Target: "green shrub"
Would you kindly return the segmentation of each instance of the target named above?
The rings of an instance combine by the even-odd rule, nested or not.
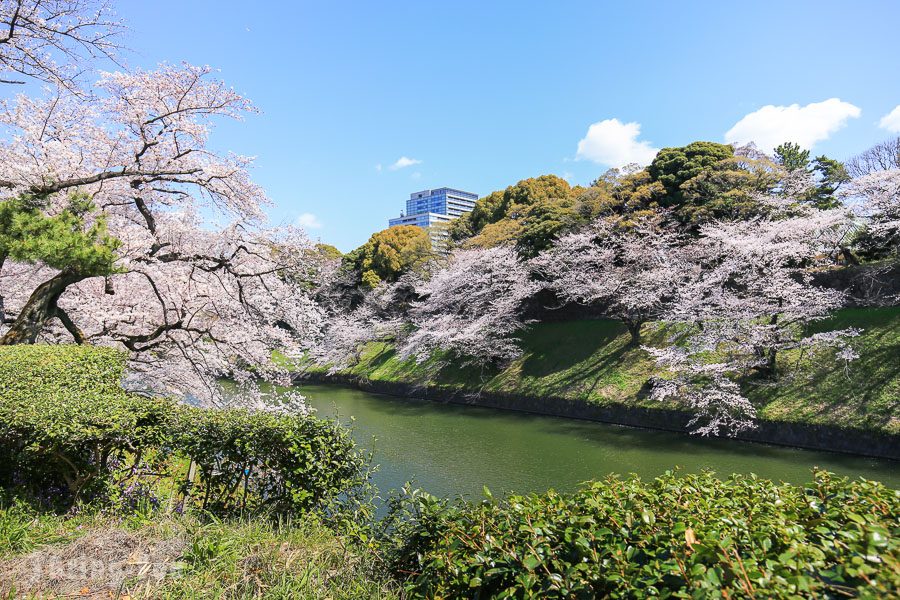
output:
[[[7,488],[14,487],[29,491],[34,496],[45,496],[55,504],[65,504],[107,493],[117,473],[135,471],[155,451],[163,446],[175,417],[176,404],[170,400],[141,397],[127,394],[120,385],[125,366],[125,355],[112,349],[80,346],[17,345],[0,347],[0,451],[4,458],[0,467],[0,483]]]
[[[900,590],[900,493],[875,482],[839,479],[817,471],[814,482],[805,488],[737,475],[723,482],[709,473],[679,477],[671,472],[650,482],[612,477],[589,485],[571,496],[554,493],[511,497],[501,502],[451,504],[420,493],[412,496],[396,526],[394,569],[405,581],[410,596],[494,598],[555,597],[800,597],[891,596]]]
[[[0,347],[0,487],[57,509],[66,509],[79,502],[98,502],[134,510],[156,502],[159,479],[170,480],[169,488],[182,489],[191,505],[219,514],[237,511],[302,512],[322,508],[365,482],[365,460],[344,428],[336,423],[304,415],[289,415],[233,409],[207,409],[185,406],[167,398],[150,398],[126,392],[121,385],[126,360],[123,354],[112,349],[83,346],[20,345]],[[184,473],[186,463],[193,465],[189,480]]]
[[[241,510],[257,511],[263,509],[278,512],[304,512],[316,507],[322,507],[342,494],[364,483],[366,465],[363,455],[356,450],[348,431],[335,422],[313,418],[269,413],[252,413],[243,409],[213,410],[183,407],[174,436],[176,446],[197,465],[197,477],[184,488],[195,504],[219,514]]]

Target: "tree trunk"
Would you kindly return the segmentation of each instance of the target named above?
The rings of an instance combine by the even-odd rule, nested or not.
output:
[[[771,348],[767,351],[766,360],[766,364],[763,370],[764,377],[771,380],[775,380],[777,377],[777,351],[775,348]]]
[[[860,263],[859,259],[855,255],[850,248],[844,246],[840,246],[840,252],[843,258],[844,264],[849,265],[859,265]]]
[[[41,284],[35,289],[9,329],[0,340],[0,345],[9,345],[25,343],[33,344],[47,322],[57,316],[57,301],[68,286],[82,280],[86,276],[70,271],[62,271],[51,279]]]
[[[757,370],[765,379],[774,380],[777,378],[777,349],[780,338],[776,330],[776,337],[772,342],[772,346],[768,348],[762,347],[757,349],[757,354],[766,361]],[[778,322],[778,313],[770,317],[769,325],[777,326]],[[778,303],[780,308],[781,302]]]
[[[4,301],[4,297],[0,294],[0,326],[6,322],[6,317]],[[0,271],[1,273],[7,257],[6,254],[0,253]]]
[[[639,346],[641,339],[641,330],[642,322],[636,322],[629,320],[624,320],[630,336],[629,346]]]

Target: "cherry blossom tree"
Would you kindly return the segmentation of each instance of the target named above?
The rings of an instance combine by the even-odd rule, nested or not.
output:
[[[681,287],[663,318],[677,325],[672,345],[665,349],[644,348],[675,377],[654,379],[654,397],[661,398],[676,395],[698,412],[699,433],[736,432],[751,425],[755,411],[734,380],[756,374],[769,381],[777,381],[777,358],[783,351],[801,349],[808,352],[832,349],[835,359],[849,361],[857,357],[849,341],[860,333],[856,328],[809,334],[809,324],[823,320],[843,304],[843,292],[814,285],[811,269],[825,259],[850,220],[844,211],[810,211],[809,215],[777,220],[762,219],[704,225],[700,240],[689,249],[695,264],[693,279]]]
[[[121,48],[119,38],[125,26],[115,18],[108,2],[88,0],[4,0],[0,5],[0,84],[23,84],[28,79],[34,79],[64,88],[71,92],[77,91],[79,77],[98,57],[114,61]]]
[[[11,135],[0,142],[0,203],[26,197],[48,217],[68,209],[73,193],[89,198],[93,211],[83,211],[86,227],[99,220],[118,243],[113,269],[85,269],[81,263],[49,264],[45,261],[7,261],[0,272],[0,285],[9,313],[0,344],[62,339],[120,346],[131,353],[135,386],[190,395],[204,402],[221,402],[217,379],[226,375],[248,385],[253,377],[286,383],[288,373],[271,363],[272,350],[299,353],[306,340],[319,332],[321,311],[296,282],[296,274],[308,272],[311,243],[297,230],[267,230],[262,227],[265,193],[249,179],[249,157],[216,154],[206,144],[212,127],[218,118],[237,118],[254,109],[247,100],[211,76],[211,68],[162,66],[156,71],[104,74],[91,101],[63,89],[39,100],[22,96],[0,105],[0,120]]]
[[[320,364],[328,364],[332,373],[345,369],[359,362],[363,350],[368,342],[398,340],[407,324],[407,315],[415,290],[417,274],[405,274],[395,282],[382,282],[366,294],[360,304],[354,308],[340,299],[334,298],[328,281],[324,283],[325,292],[317,295],[319,302],[328,308],[322,333],[311,347],[310,355]],[[338,281],[338,290],[342,289],[341,280],[345,275],[338,270],[332,272],[332,277]]]
[[[669,373],[669,377],[655,377],[651,379],[651,398],[658,401],[674,398],[686,405],[695,414],[688,425],[696,435],[734,435],[755,425],[756,409],[743,394],[735,378],[741,374],[737,364],[728,361],[716,362],[700,357],[697,346],[686,347],[673,345],[663,349],[648,347],[643,348],[656,359],[657,364]]]
[[[704,334],[719,340],[741,340],[753,351],[747,355],[747,365],[768,377],[776,376],[776,356],[781,350],[797,348],[803,342],[806,328],[810,323],[826,318],[845,301],[843,292],[813,284],[813,270],[817,266],[828,266],[832,249],[843,239],[845,231],[853,226],[850,216],[844,210],[812,211],[807,215],[788,219],[743,221],[710,225],[703,230],[701,241],[695,248],[701,266],[700,275],[691,285],[683,287],[669,315],[704,323]]]
[[[860,207],[867,222],[870,233],[878,239],[879,243],[890,249],[890,252],[896,256],[900,255],[900,169],[877,170],[859,177],[853,180],[847,193],[848,197],[863,201]]]
[[[531,280],[528,266],[520,261],[514,249],[502,246],[494,248],[459,250],[451,255],[446,266],[438,268],[416,287],[416,294],[422,299],[413,303],[409,317],[414,330],[400,343],[400,357],[413,357],[420,362],[427,360],[437,352],[446,352],[463,363],[482,365],[512,360],[521,354],[515,334],[526,326],[520,315],[521,304],[539,289],[539,285]]]
[[[674,296],[675,291],[687,276],[686,265],[680,256],[680,237],[648,220],[639,223],[633,228],[622,228],[602,218],[583,230],[562,236],[551,248],[532,260],[531,267],[544,281],[546,286],[562,301],[602,305],[606,314],[623,322],[630,332],[632,346],[639,344],[641,326],[661,313]]]

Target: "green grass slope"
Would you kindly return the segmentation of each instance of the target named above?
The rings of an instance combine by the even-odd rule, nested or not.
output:
[[[376,380],[451,388],[513,393],[535,396],[558,396],[595,404],[619,403],[636,406],[660,406],[646,396],[646,382],[658,370],[649,355],[639,348],[629,347],[627,330],[620,322],[605,320],[536,323],[522,335],[524,354],[502,370],[459,367],[439,355],[422,364],[399,359],[389,343],[371,343],[363,350],[360,362],[343,373]],[[831,320],[817,324],[816,331],[856,326],[864,331],[854,343],[861,357],[846,369],[838,363],[797,352],[783,353],[779,360],[780,380],[777,386],[753,381],[745,383],[745,391],[757,406],[761,418],[780,421],[792,421],[865,428],[900,434],[900,307],[872,309],[848,309],[839,311]],[[666,336],[660,327],[651,324],[644,327],[644,344],[658,346],[666,344]]]

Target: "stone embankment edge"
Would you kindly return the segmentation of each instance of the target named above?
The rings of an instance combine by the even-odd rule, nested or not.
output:
[[[558,396],[535,397],[527,395],[486,391],[452,389],[437,386],[375,380],[343,374],[330,374],[319,372],[304,372],[295,375],[295,382],[337,383],[374,393],[462,405],[482,407],[599,422],[638,428],[662,430],[686,434],[691,415],[683,411],[629,406],[620,404],[596,405]],[[833,452],[900,461],[900,436],[851,428],[843,428],[827,425],[764,420],[753,430],[744,432],[732,439],[774,445]]]

